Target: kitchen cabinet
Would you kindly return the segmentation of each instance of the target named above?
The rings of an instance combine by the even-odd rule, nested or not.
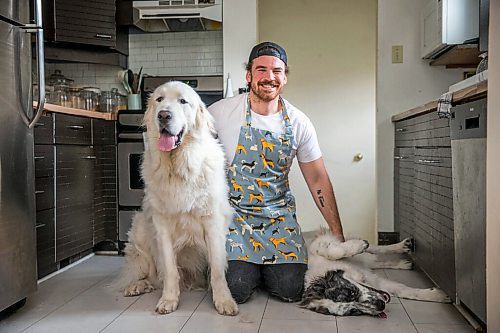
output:
[[[54,190],[54,148],[52,144],[53,140],[53,124],[51,115],[43,115],[35,126],[34,133],[35,192],[36,206],[36,218],[37,264],[38,278],[41,278],[57,270],[57,265],[55,257],[55,241]]]
[[[93,119],[93,145],[96,158],[94,173],[94,203],[93,232],[94,246],[99,249],[108,250],[113,246],[117,239],[117,156],[116,133],[116,122],[96,119]]]
[[[115,48],[116,46],[116,26],[115,17],[116,9],[115,0],[101,0],[83,1],[61,0],[50,0],[43,3],[43,17],[45,37],[48,41],[55,42],[71,43],[100,46]]]
[[[447,118],[440,119],[435,111],[399,121],[395,123],[394,187],[395,197],[395,230],[399,232],[401,238],[412,237],[414,241],[414,251],[412,255],[417,265],[423,269],[450,297],[454,298],[456,289],[455,274],[455,259],[453,225],[453,199],[451,165],[451,147],[449,121]]]
[[[106,250],[112,249],[117,239],[116,160],[116,145],[115,122],[63,114],[54,112],[44,115],[37,124],[34,131],[35,143],[35,172],[37,239],[38,277],[40,278],[90,253],[102,243],[106,242]]]

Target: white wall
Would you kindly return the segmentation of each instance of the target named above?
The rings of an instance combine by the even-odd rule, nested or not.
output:
[[[259,41],[270,40],[276,41],[286,49],[291,70],[284,93],[285,98],[306,113],[315,125],[326,165],[333,182],[342,221],[346,235],[361,237],[372,242],[376,239],[375,214],[375,122],[376,24],[377,0],[342,1],[320,0],[311,1],[263,0],[258,2],[258,19]],[[304,230],[316,229],[320,225],[326,225],[314,203],[296,163],[291,172],[291,187],[297,199],[299,221]],[[353,156],[360,152],[365,156],[361,162],[353,162]]]
[[[500,250],[500,207],[499,203],[500,193],[500,173],[499,169],[500,161],[500,55],[500,1],[490,1],[489,55],[488,83],[487,156],[487,180],[486,191],[487,199],[486,208],[487,212],[486,221],[486,248],[487,256],[486,260],[487,272],[487,310],[488,332],[500,332],[500,316],[498,316],[500,307],[500,284],[497,282],[500,275],[500,264],[498,257]]]
[[[224,88],[225,92],[228,74],[231,76],[233,91],[235,95],[239,87],[246,87],[245,72],[245,65],[252,47],[257,43],[257,4],[256,0],[225,0],[223,3],[223,52],[224,56],[223,63],[225,83]]]
[[[428,0],[378,0],[378,34],[377,57],[377,115],[376,119],[377,133],[377,211],[378,231],[390,232],[394,230],[393,156],[394,144],[394,127],[391,121],[392,116],[435,99],[448,90],[449,85],[462,80],[462,70],[453,70],[429,66],[428,61],[420,60],[420,36],[419,13]],[[392,45],[403,45],[403,63],[393,64],[391,55]]]

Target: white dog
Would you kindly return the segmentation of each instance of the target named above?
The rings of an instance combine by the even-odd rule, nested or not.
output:
[[[327,230],[322,230],[312,242],[309,248],[309,255],[308,270],[305,277],[305,290],[300,305],[304,307],[320,313],[345,316],[366,314],[384,316],[385,304],[390,301],[390,295],[410,299],[437,302],[451,302],[450,298],[441,290],[437,288],[419,289],[410,287],[381,277],[372,272],[370,268],[412,269],[412,261],[401,259],[389,261],[381,259],[377,254],[388,253],[410,253],[411,240],[406,239],[397,244],[386,246],[369,246],[368,242],[361,240],[348,240],[342,243]]]
[[[152,291],[157,286],[163,286],[162,295],[156,306],[156,312],[163,314],[177,310],[181,290],[206,286],[208,270],[210,274],[210,283],[215,307],[220,314],[237,315],[238,308],[229,291],[225,277],[225,269],[227,265],[225,245],[228,226],[233,213],[228,201],[228,188],[225,176],[223,150],[213,135],[212,119],[198,95],[188,85],[178,82],[169,82],[157,88],[150,97],[144,119],[147,130],[147,148],[143,156],[142,173],[145,184],[145,194],[141,211],[135,215],[129,235],[129,242],[125,250],[125,266],[120,283],[125,296],[133,296]]]

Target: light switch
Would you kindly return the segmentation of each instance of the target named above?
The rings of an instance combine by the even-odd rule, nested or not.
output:
[[[393,45],[392,48],[392,63],[403,63],[403,46],[401,45]]]

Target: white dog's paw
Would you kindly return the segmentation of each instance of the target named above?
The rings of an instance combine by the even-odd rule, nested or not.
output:
[[[223,297],[218,299],[214,299],[214,305],[218,313],[222,315],[233,316],[237,315],[239,310],[237,305],[235,301],[234,301],[232,297]]]
[[[174,311],[178,308],[179,300],[180,299],[168,299],[161,297],[156,306],[156,312],[160,314],[166,314],[170,313]]]
[[[349,240],[344,243],[347,244],[348,244],[349,249],[353,256],[354,255],[359,254],[364,252],[369,246],[369,242],[365,240],[355,239],[351,240]]]
[[[127,297],[130,296],[136,296],[153,291],[154,289],[153,285],[147,280],[146,279],[142,279],[133,283],[124,289],[123,294],[123,295]]]
[[[435,302],[446,303],[451,303],[452,301],[450,297],[444,293],[441,289],[433,287],[433,288],[424,289],[425,293],[425,298],[424,300]]]
[[[402,245],[401,246],[399,253],[410,253],[412,250],[412,244],[413,242],[411,238],[406,238],[398,244]]]

